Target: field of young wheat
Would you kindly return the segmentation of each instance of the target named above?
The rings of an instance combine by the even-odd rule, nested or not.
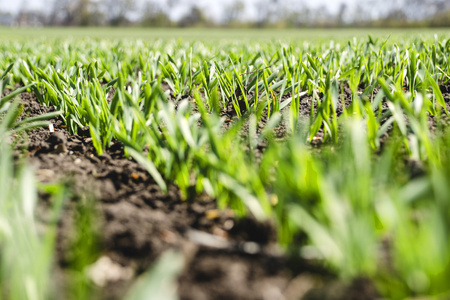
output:
[[[0,45],[0,295],[2,299],[422,299],[448,299],[450,295],[450,121],[450,34],[441,31],[436,34],[398,31],[394,34],[343,31],[334,38],[313,30],[304,37],[293,31],[279,37],[274,31],[252,37],[250,31],[233,39],[233,32],[203,40],[184,31],[182,37],[138,36],[128,28],[115,37],[113,30],[103,36],[64,37],[62,30],[26,32],[20,39],[8,33]]]

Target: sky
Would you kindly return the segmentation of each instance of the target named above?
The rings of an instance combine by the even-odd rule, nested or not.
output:
[[[43,5],[44,5],[45,1],[41,0],[25,0],[27,1],[21,0],[0,0],[0,7],[2,11],[10,12],[14,13],[18,11],[21,6],[26,5],[31,9],[42,9]]]
[[[321,5],[326,5],[332,11],[336,11],[339,7],[342,2],[345,2],[349,4],[353,3],[357,0],[291,0],[288,2],[292,3],[292,6],[298,6],[302,4],[302,3],[307,5],[310,7],[318,7]],[[198,5],[207,9],[206,11],[210,12],[213,18],[221,18],[223,7],[233,2],[235,0],[222,0],[218,1],[214,0],[197,0],[196,2]],[[255,5],[260,0],[240,0],[246,4],[247,9],[245,14],[248,18],[253,19],[256,17],[258,12],[254,9]],[[182,0],[181,3],[185,3],[174,9],[172,17],[176,19],[183,14],[191,1],[184,1]]]
[[[15,13],[22,7],[26,7],[31,10],[38,9],[36,10],[41,10],[46,6],[51,7],[53,0],[0,0],[0,10]],[[212,18],[221,18],[221,12],[224,6],[234,1],[235,0],[198,0],[194,1],[203,8],[205,8]],[[290,0],[293,6],[297,6],[302,3],[306,4],[311,7],[317,7],[321,5],[326,5],[330,10],[335,11],[339,8],[340,4],[344,2],[351,5],[358,0]],[[180,0],[178,5],[171,9],[171,16],[174,20],[180,18],[186,11],[192,1],[190,0]],[[240,0],[245,3],[247,7],[246,16],[251,19],[255,18],[257,15],[257,11],[252,7],[259,0]],[[160,0],[159,3],[167,3],[169,0]],[[138,0],[140,3],[146,0]]]

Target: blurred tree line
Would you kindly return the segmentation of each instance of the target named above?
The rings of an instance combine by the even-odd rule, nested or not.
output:
[[[354,4],[350,5],[343,0],[337,10],[324,5],[318,6],[310,5],[315,1],[301,0],[260,0],[254,1],[236,0],[220,3],[220,16],[212,16],[205,5],[198,1],[180,0],[45,0],[45,7],[41,10],[28,10],[27,0],[23,0],[22,7],[17,14],[2,13],[0,7],[0,24],[7,25],[30,26],[138,26],[161,27],[265,27],[287,28],[308,27],[389,27],[432,26],[441,27],[450,26],[450,1],[446,0],[371,0],[359,1]],[[174,17],[173,10],[181,5],[184,9],[182,14]],[[249,12],[252,8],[254,13],[249,18]]]

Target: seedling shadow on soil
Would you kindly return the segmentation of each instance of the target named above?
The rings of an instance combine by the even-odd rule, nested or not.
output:
[[[185,264],[178,280],[178,291],[180,299],[269,299],[300,299],[306,295],[305,299],[375,299],[376,293],[372,284],[366,280],[355,281],[350,285],[343,284],[313,264],[304,261],[293,262],[278,249],[276,231],[272,223],[268,221],[262,222],[249,217],[238,219],[229,210],[218,210],[215,200],[205,195],[183,201],[179,189],[174,185],[170,185],[167,194],[163,193],[145,169],[134,161],[125,157],[120,143],[113,144],[102,156],[97,156],[90,137],[84,129],[77,135],[69,134],[61,119],[53,119],[55,132],[51,133],[47,127],[30,131],[15,148],[15,157],[27,156],[28,161],[34,166],[38,181],[43,183],[65,181],[72,193],[71,200],[66,203],[58,229],[56,264],[58,295],[71,296],[76,285],[68,275],[76,271],[88,274],[87,288],[89,297],[101,299],[122,299],[138,275],[146,271],[167,249],[178,249],[183,253]],[[32,93],[23,93],[21,102],[28,117],[53,110],[39,105]],[[74,266],[74,250],[77,243],[83,243],[83,238],[90,243],[91,249],[87,259]],[[45,213],[47,195],[41,191],[38,213]],[[108,270],[116,269],[116,276],[98,270],[106,264]],[[84,219],[80,221],[80,214],[92,214]],[[89,225],[83,229],[78,226],[79,222]]]

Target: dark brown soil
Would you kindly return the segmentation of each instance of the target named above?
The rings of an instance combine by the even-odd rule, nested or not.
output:
[[[91,236],[92,248],[91,261],[83,263],[89,265],[107,257],[120,271],[118,277],[106,277],[95,284],[90,294],[93,299],[120,299],[139,274],[147,270],[162,253],[169,249],[179,249],[184,253],[186,264],[179,278],[178,292],[181,299],[329,299],[375,299],[377,294],[372,284],[366,280],[355,281],[351,284],[335,283],[332,278],[308,267],[308,263],[289,260],[277,246],[276,230],[270,221],[261,222],[250,218],[237,219],[230,210],[218,210],[215,200],[203,195],[192,199],[183,200],[176,185],[170,185],[168,194],[164,194],[145,169],[132,160],[125,157],[122,146],[116,142],[102,156],[97,156],[87,129],[80,130],[79,135],[70,135],[66,129],[61,119],[53,119],[55,132],[51,134],[48,128],[33,130],[21,138],[15,150],[16,157],[26,157],[35,169],[37,180],[44,183],[64,181],[72,193],[66,204],[58,227],[56,280],[59,287],[58,295],[68,295],[72,271],[77,270],[77,243],[81,239],[87,243]],[[37,115],[53,110],[38,104],[31,93],[22,93],[25,116]],[[90,221],[92,228],[82,232],[87,236],[76,237],[78,219],[86,216],[80,208],[83,204],[91,207],[95,213]],[[45,225],[48,195],[41,191],[38,218]],[[329,292],[337,287],[339,293]]]

